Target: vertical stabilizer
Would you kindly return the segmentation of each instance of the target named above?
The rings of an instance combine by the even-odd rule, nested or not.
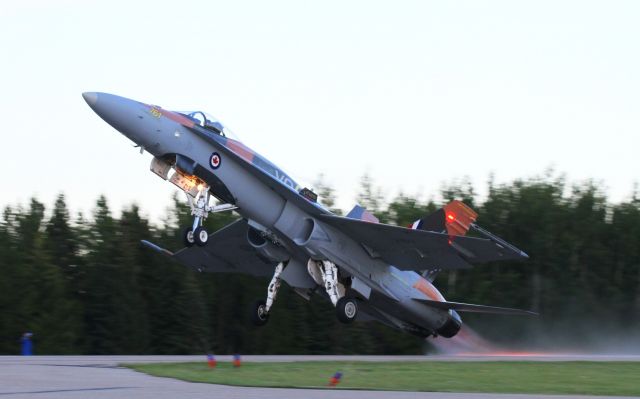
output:
[[[442,208],[427,216],[414,222],[410,228],[436,232],[446,233],[452,236],[464,236],[477,218],[478,214],[461,201],[453,200]]]

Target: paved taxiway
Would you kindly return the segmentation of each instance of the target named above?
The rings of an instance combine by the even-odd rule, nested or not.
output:
[[[192,383],[166,378],[153,377],[117,366],[126,363],[204,361],[203,356],[48,356],[18,357],[0,357],[0,397],[15,399],[34,398],[38,399],[85,398],[107,399],[124,398],[152,398],[156,399],[173,398],[213,398],[247,399],[262,398],[284,399],[301,398],[309,399],[360,398],[383,399],[389,398],[424,399],[440,398],[447,399],[477,399],[582,398],[602,399],[607,397],[536,395],[401,392],[322,390],[230,387],[219,385]],[[246,356],[243,360],[260,362],[273,361],[319,360],[410,361],[444,361],[515,360],[513,356],[407,356],[357,356]],[[582,360],[599,361],[640,361],[640,356],[535,355],[515,357],[519,360],[560,361]],[[230,357],[220,356],[219,361],[230,361]]]

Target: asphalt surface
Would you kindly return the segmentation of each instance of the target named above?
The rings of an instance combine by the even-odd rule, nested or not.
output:
[[[536,395],[403,392],[289,389],[232,387],[220,385],[192,383],[166,378],[152,377],[117,365],[131,363],[204,361],[204,356],[44,356],[22,357],[7,356],[0,358],[0,398],[23,399],[94,398],[98,399],[143,398],[165,399],[172,398],[207,398],[252,399],[257,398],[272,399],[361,398],[380,399],[393,398],[406,399],[410,398],[431,399],[435,398],[452,399],[485,399],[494,398],[503,399],[548,398],[607,398],[603,396]],[[346,360],[373,361],[453,361],[514,360],[514,356],[496,355],[492,356],[332,356],[245,356],[243,360],[249,362]],[[592,355],[529,355],[515,356],[519,360],[556,361],[588,360],[593,361],[640,361],[640,356]],[[218,356],[218,361],[230,361],[232,357]]]

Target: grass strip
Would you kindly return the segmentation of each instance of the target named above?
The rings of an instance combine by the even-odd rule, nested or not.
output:
[[[520,361],[462,362],[331,362],[317,361],[307,362],[245,363],[239,368],[235,368],[229,363],[218,363],[216,369],[210,369],[205,361],[201,363],[178,363],[128,364],[124,366],[155,376],[176,378],[186,381],[241,386],[264,387],[327,388],[329,380],[335,372],[340,371],[344,374],[336,389],[352,389],[448,392],[556,394],[631,396],[640,396],[640,362],[524,362]]]

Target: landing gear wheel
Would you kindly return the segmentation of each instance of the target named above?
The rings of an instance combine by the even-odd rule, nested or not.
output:
[[[357,303],[356,299],[352,298],[344,297],[339,299],[336,305],[336,312],[338,320],[343,323],[347,324],[351,323],[356,320],[358,310]]]
[[[263,300],[259,300],[254,303],[252,308],[251,317],[251,322],[256,326],[262,326],[266,324],[269,318],[269,315],[266,310],[266,302]]]
[[[205,246],[208,240],[208,234],[206,230],[201,226],[194,231],[193,236],[195,243],[199,246]]]
[[[195,240],[194,234],[191,227],[187,227],[184,231],[183,238],[184,244],[188,247],[194,246]]]

